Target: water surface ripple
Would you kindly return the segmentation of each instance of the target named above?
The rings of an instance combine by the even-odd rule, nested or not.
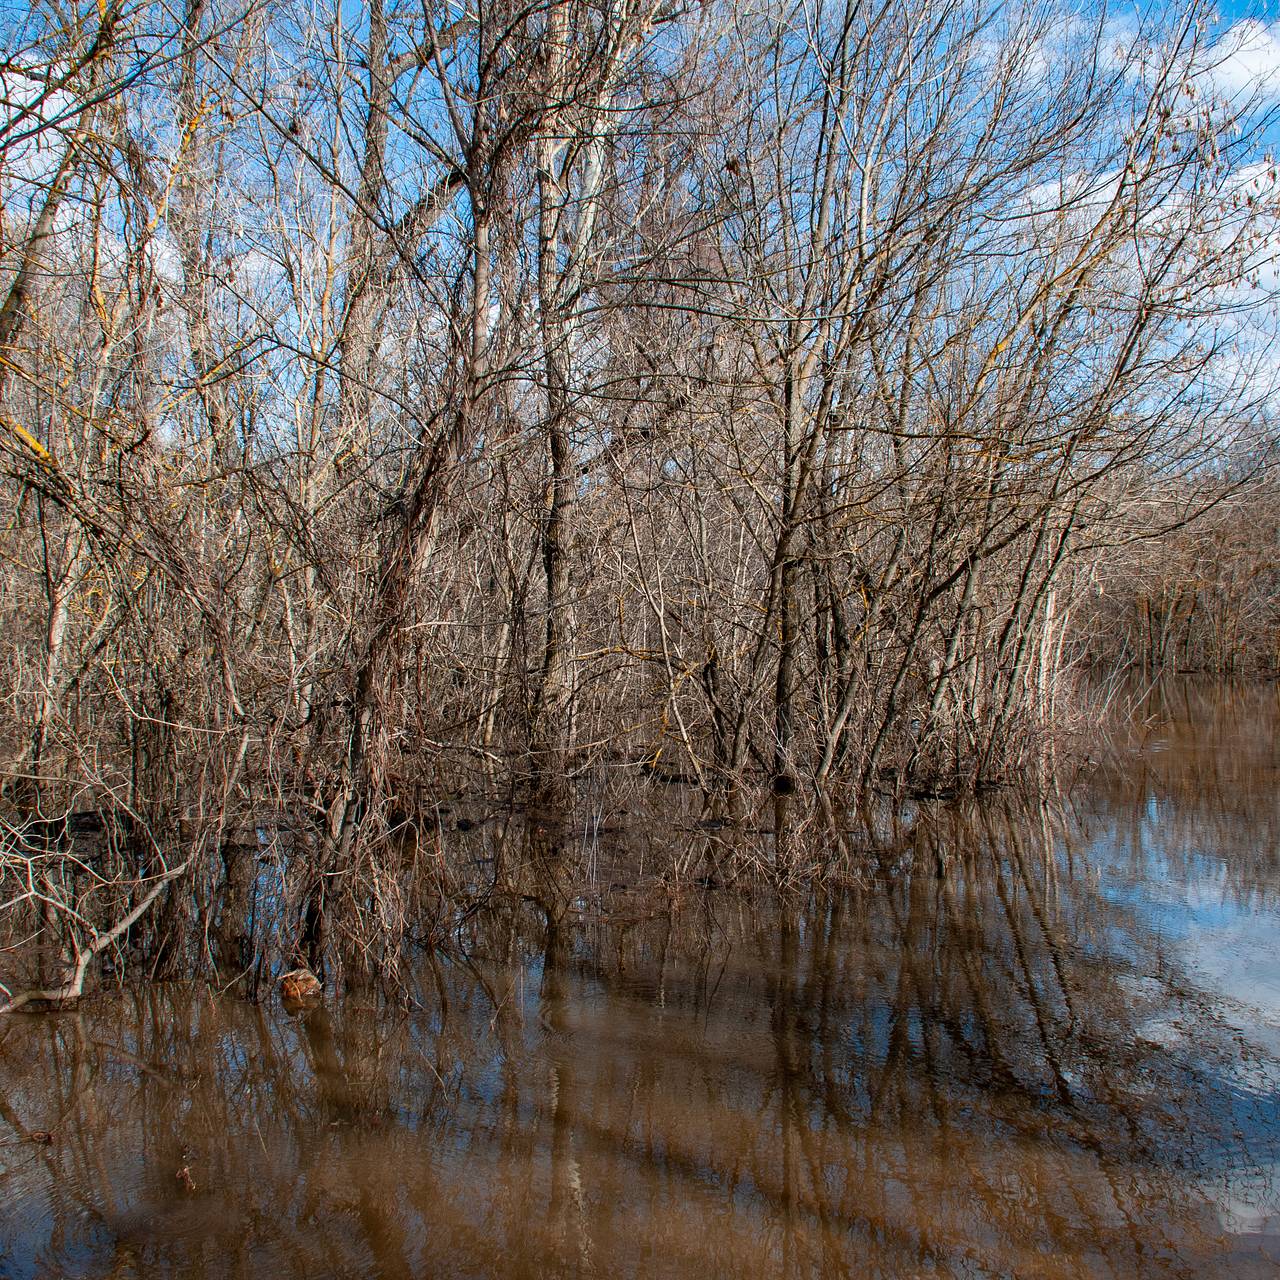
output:
[[[410,1015],[351,998],[299,1014],[173,984],[93,997],[76,1013],[13,1017],[0,1028],[0,1277],[156,1277],[769,1276],[1272,1276],[1280,1263],[1280,1005],[1276,689],[1182,686],[1150,701],[1139,754],[1108,763],[1090,783],[1044,807],[1003,798],[923,810],[911,839],[880,863],[866,888],[786,900],[714,891],[674,912],[622,911],[548,933],[537,911],[521,911],[476,933],[466,958],[444,963],[423,982],[428,1008]]]

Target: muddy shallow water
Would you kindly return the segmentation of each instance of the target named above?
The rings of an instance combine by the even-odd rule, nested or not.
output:
[[[1148,702],[1139,755],[1111,759],[1091,782],[1043,807],[1003,799],[921,810],[913,837],[878,864],[866,888],[783,900],[722,890],[687,898],[679,912],[623,909],[550,932],[533,909],[469,934],[465,951],[423,973],[424,1010],[405,1014],[354,997],[301,1012],[173,985],[94,997],[75,1013],[12,1017],[0,1027],[0,1277],[837,1276],[1272,1276],[1280,1265],[1280,821],[1277,690],[1183,686]]]

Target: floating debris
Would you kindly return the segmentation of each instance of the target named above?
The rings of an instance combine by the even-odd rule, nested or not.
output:
[[[297,1001],[319,998],[323,993],[323,986],[315,974],[305,968],[299,968],[283,974],[280,979],[281,996],[286,1000]]]

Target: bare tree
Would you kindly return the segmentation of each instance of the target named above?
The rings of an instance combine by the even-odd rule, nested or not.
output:
[[[383,975],[474,875],[443,838],[458,793],[536,802],[529,857],[564,865],[568,815],[611,787],[676,781],[732,812],[773,791],[782,821],[906,792],[952,794],[1048,775],[1052,747],[1076,711],[1075,663],[1272,666],[1269,311],[1278,182],[1265,144],[1274,104],[1220,74],[1230,47],[1198,1],[1127,24],[1050,0],[671,6],[634,0],[298,7],[283,0],[192,0],[173,13],[130,3],[35,8],[4,21],[0,130],[0,443],[8,517],[3,529],[4,914],[25,988],[71,995],[125,936],[158,968],[263,972],[286,952]],[[796,840],[774,845],[783,876],[822,865]]]

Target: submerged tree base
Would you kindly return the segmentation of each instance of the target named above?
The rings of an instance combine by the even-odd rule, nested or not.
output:
[[[600,768],[561,789],[574,803],[549,806],[545,791],[523,804],[475,776],[469,789],[455,775],[450,802],[417,809],[401,802],[386,818],[370,814],[355,831],[344,862],[316,878],[323,832],[301,828],[278,813],[263,813],[244,826],[223,828],[220,846],[163,870],[158,847],[145,858],[112,815],[77,813],[64,822],[11,827],[3,857],[10,900],[6,1011],[33,1005],[73,1006],[101,958],[111,979],[200,975],[256,996],[265,992],[282,965],[305,962],[277,979],[294,999],[319,991],[321,977],[377,982],[394,992],[414,950],[448,949],[463,922],[513,903],[532,903],[553,923],[572,916],[662,913],[705,889],[854,884],[921,839],[921,825],[946,808],[966,811],[959,789],[905,789],[890,775],[854,806],[813,788],[782,791],[764,781],[751,797],[743,788],[712,796],[686,781],[631,769]],[[1014,807],[1037,804],[1033,790],[1003,788]],[[52,986],[39,986],[40,971],[59,972],[67,977]],[[22,884],[38,886],[23,899]]]

